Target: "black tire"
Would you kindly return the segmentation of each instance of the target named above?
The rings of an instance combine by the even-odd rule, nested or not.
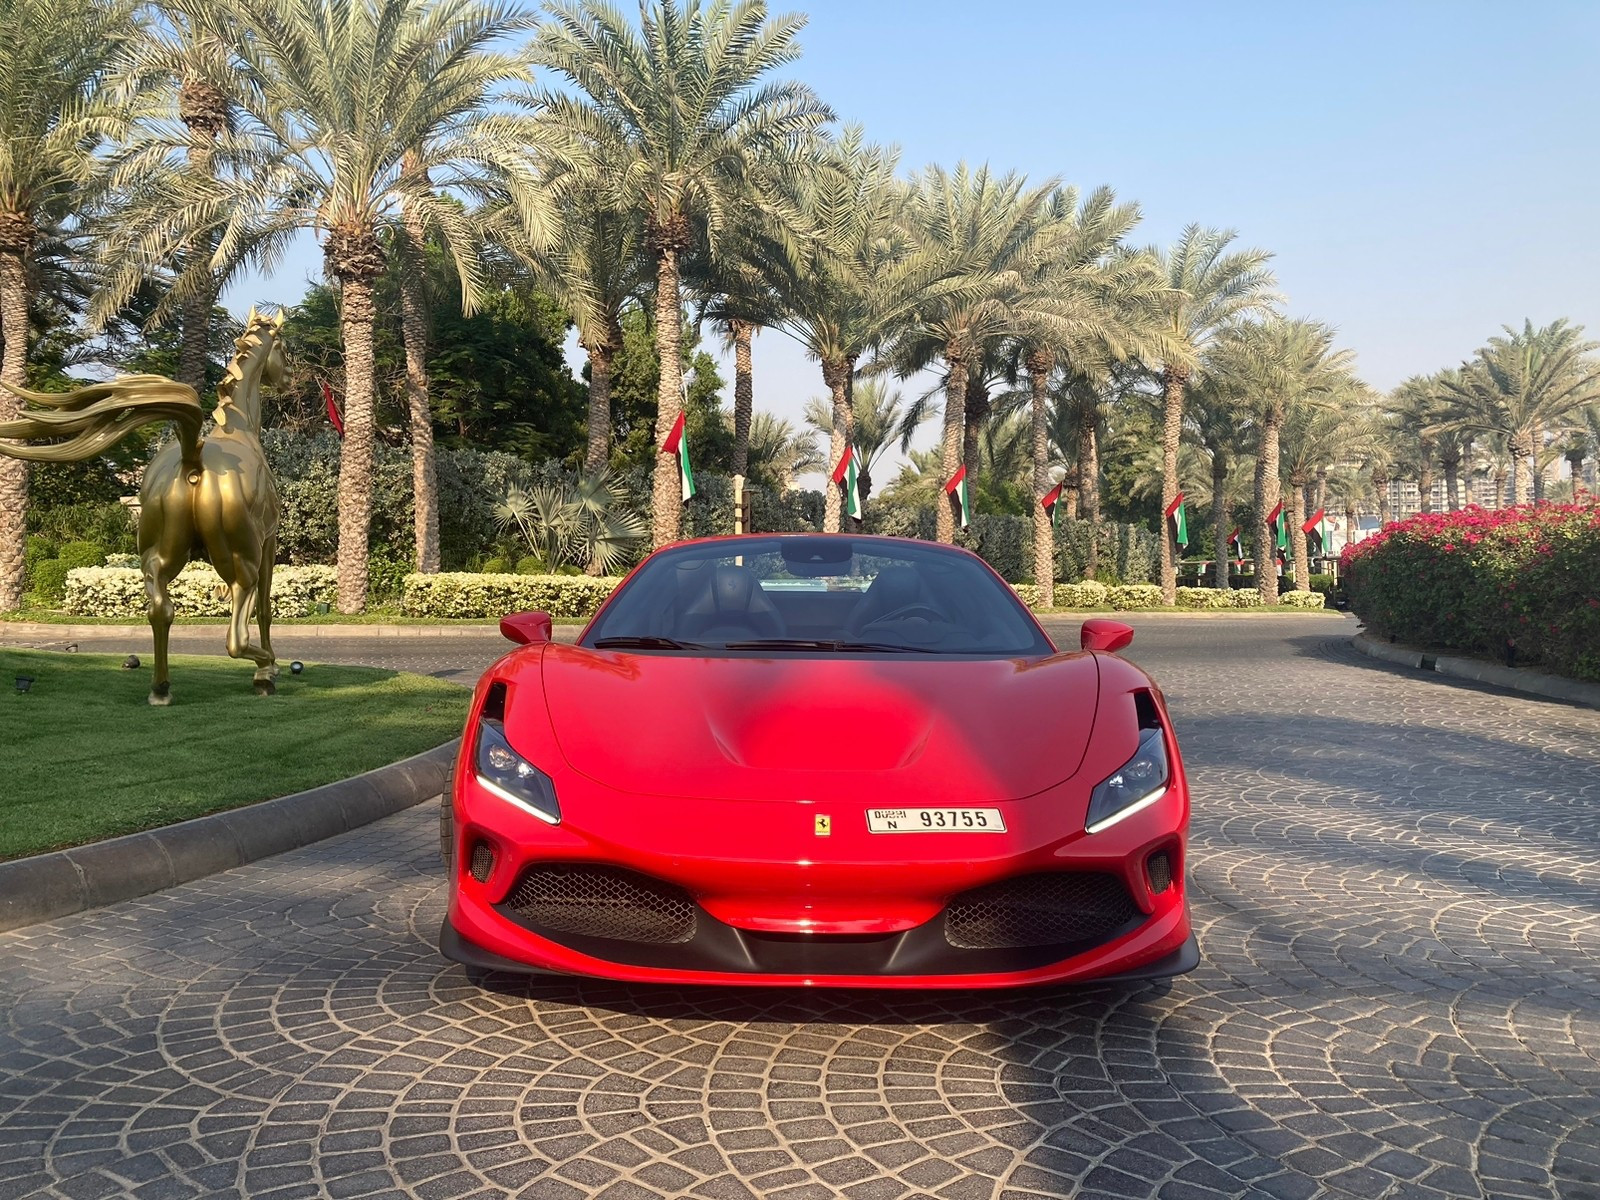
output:
[[[447,773],[440,805],[440,856],[447,873],[453,869],[454,857],[453,802],[453,769]]]

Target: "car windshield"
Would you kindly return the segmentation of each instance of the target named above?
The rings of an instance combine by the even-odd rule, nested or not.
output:
[[[1019,656],[1047,655],[1053,650],[1016,596],[979,561],[962,552],[912,540],[856,538],[839,535],[794,535],[686,545],[655,554],[627,581],[580,640],[582,645],[599,649],[771,654],[780,653]]]

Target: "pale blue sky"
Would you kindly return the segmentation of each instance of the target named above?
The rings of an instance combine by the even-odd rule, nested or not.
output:
[[[1600,2],[1235,3],[1145,2],[957,4],[814,0],[795,69],[847,121],[861,122],[872,139],[899,144],[904,168],[962,160],[1090,187],[1107,184],[1144,207],[1138,242],[1165,244],[1189,221],[1235,228],[1243,244],[1271,249],[1289,311],[1334,324],[1370,384],[1387,389],[1408,375],[1459,363],[1503,324],[1568,316],[1600,337],[1600,178],[1595,146],[1600,110]],[[756,342],[757,404],[791,417],[820,387],[819,372],[777,332],[765,332]],[[270,280],[248,281],[228,295],[233,306],[296,300],[321,260],[309,246]]]

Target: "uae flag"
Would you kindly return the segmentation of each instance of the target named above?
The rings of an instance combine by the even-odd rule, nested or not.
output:
[[[946,494],[953,497],[957,506],[957,514],[960,526],[964,529],[970,526],[971,515],[969,489],[966,480],[966,468],[963,464],[945,485]]]
[[[859,493],[859,458],[853,446],[848,446],[832,474],[832,481],[843,489],[843,495],[845,511],[852,518],[861,520],[861,503]]]
[[[1186,549],[1189,543],[1184,502],[1184,494],[1180,492],[1175,497],[1171,504],[1165,509],[1165,515],[1173,524],[1176,543],[1181,550]]]
[[[1288,548],[1287,520],[1284,510],[1284,506],[1281,499],[1269,515],[1268,520],[1269,526],[1274,530],[1274,545],[1275,553],[1281,558],[1286,557]]]
[[[1320,556],[1327,553],[1328,541],[1325,514],[1325,510],[1320,509],[1301,526],[1304,534],[1317,536],[1317,545],[1311,552]]]
[[[662,448],[663,452],[675,455],[678,461],[681,486],[682,499],[685,503],[697,493],[688,451],[685,424],[685,415],[681,410]]]
[[[344,426],[342,417],[335,403],[332,390],[327,381],[318,379],[325,403],[325,408],[330,421],[337,434],[342,438],[344,434]]]
[[[1241,533],[1239,527],[1235,527],[1228,539],[1228,549],[1235,562],[1236,566],[1242,568],[1244,562],[1242,548]]]
[[[1057,520],[1062,492],[1062,485],[1058,483],[1055,487],[1045,494],[1041,501],[1041,505],[1048,517],[1053,528],[1057,527]]]

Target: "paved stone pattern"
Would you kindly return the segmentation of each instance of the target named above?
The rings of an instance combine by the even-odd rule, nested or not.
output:
[[[1197,972],[1167,984],[1008,994],[876,994],[632,988],[581,981],[472,981],[433,953],[443,894],[431,805],[285,856],[161,894],[0,937],[0,1196],[269,1197],[786,1198],[1257,1197],[1600,1198],[1600,714],[1378,666],[1347,648],[1351,624],[1329,617],[1143,619],[1132,655],[1155,673],[1172,702],[1195,793],[1192,896],[1205,959]],[[492,642],[442,645],[320,645],[321,655],[469,674],[499,650]]]

